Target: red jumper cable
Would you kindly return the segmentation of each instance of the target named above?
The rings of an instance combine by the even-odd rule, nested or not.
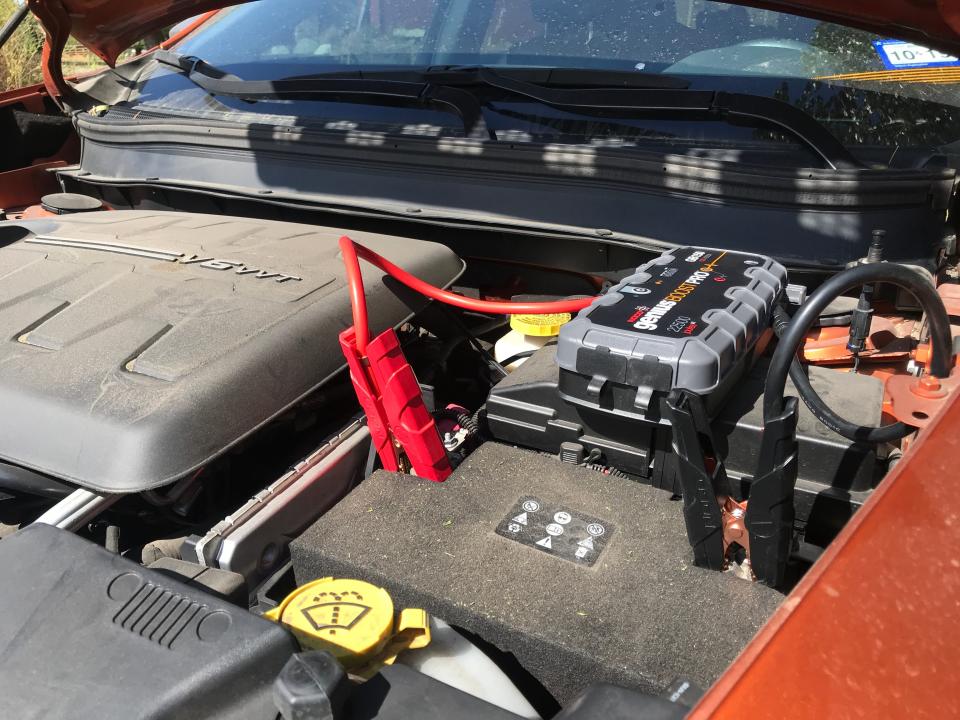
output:
[[[371,250],[344,235],[338,242],[346,268],[354,325],[339,335],[342,350],[347,360],[354,388],[366,415],[374,445],[385,469],[389,471],[411,471],[418,476],[438,482],[446,479],[452,471],[433,419],[427,410],[415,374],[405,358],[395,331],[391,328],[370,340],[366,302],[359,257],[364,259],[409,288],[436,301],[471,311],[492,314],[543,314],[576,312],[588,306],[594,298],[534,303],[496,302],[472,299],[433,286],[415,277]]]

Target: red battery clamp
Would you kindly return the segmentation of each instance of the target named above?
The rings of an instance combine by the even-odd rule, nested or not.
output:
[[[366,415],[373,442],[384,468],[389,471],[411,472],[420,477],[438,482],[446,479],[452,470],[433,418],[426,407],[415,374],[405,358],[398,338],[392,327],[370,341],[366,301],[359,261],[361,257],[410,288],[436,301],[476,312],[496,314],[543,314],[577,312],[591,303],[593,298],[536,303],[494,302],[467,298],[433,286],[413,276],[371,250],[343,235],[339,242],[346,270],[351,299],[354,326],[339,335],[341,348],[347,360],[354,389]]]

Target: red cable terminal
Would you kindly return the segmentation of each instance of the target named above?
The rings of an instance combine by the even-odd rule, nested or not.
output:
[[[347,361],[356,395],[366,415],[374,446],[385,469],[392,472],[411,471],[420,477],[438,482],[445,480],[452,470],[433,418],[425,406],[417,379],[403,352],[395,331],[391,328],[370,341],[365,294],[357,253],[353,241],[344,235],[339,243],[346,267],[354,322],[354,326],[342,332],[339,337],[341,348]]]
[[[591,298],[539,303],[496,302],[467,298],[429,284],[410,274],[371,250],[344,236],[338,241],[345,265],[350,294],[354,326],[342,332],[339,337],[342,350],[347,360],[354,388],[366,416],[375,447],[386,471],[413,471],[417,476],[437,482],[445,480],[452,470],[434,420],[425,405],[415,374],[405,358],[396,334],[392,328],[370,341],[365,293],[359,261],[361,257],[408,287],[436,301],[473,311],[498,314],[544,314],[578,311],[593,302]]]
[[[391,328],[368,342],[366,359],[359,354],[353,327],[340,333],[340,344],[348,363],[354,388],[368,419],[368,424],[375,447],[385,469],[389,471],[412,471],[416,476],[440,483],[451,474],[452,470],[434,421],[424,403],[418,382],[404,355],[395,331]]]
[[[384,468],[392,473],[401,470],[400,458],[389,429],[390,425],[387,415],[373,380],[368,374],[364,360],[358,349],[355,329],[351,327],[340,333],[339,338],[342,351],[347,361],[351,379],[355,392],[367,418],[367,422],[375,448]]]
[[[365,413],[373,442],[385,470],[392,472],[412,470],[415,475],[438,483],[446,480],[452,470],[435,423],[424,402],[416,376],[403,354],[397,334],[391,328],[367,343],[367,358],[360,357],[353,327],[340,333],[340,346],[350,368],[350,378]]]

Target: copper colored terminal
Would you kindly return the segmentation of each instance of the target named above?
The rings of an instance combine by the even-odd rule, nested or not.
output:
[[[744,520],[746,513],[748,501],[738,502],[730,497],[719,497],[717,502],[720,502],[723,528],[723,546],[725,559],[729,564],[731,545],[736,544],[743,548],[749,558],[750,551],[749,536]]]
[[[946,394],[939,379],[930,375],[923,375],[911,389],[916,394],[922,397],[944,397]]]

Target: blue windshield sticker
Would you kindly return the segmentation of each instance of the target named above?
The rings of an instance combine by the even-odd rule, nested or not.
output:
[[[913,43],[896,40],[876,40],[873,44],[880,58],[888,70],[919,68],[960,67],[960,59],[942,52],[921,46]]]

